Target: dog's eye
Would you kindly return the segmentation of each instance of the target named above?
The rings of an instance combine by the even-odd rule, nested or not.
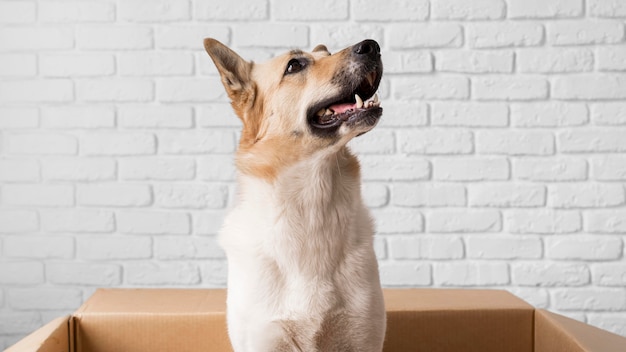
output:
[[[285,72],[286,75],[296,73],[301,71],[305,68],[306,64],[307,63],[303,60],[299,59],[291,59],[288,63]]]

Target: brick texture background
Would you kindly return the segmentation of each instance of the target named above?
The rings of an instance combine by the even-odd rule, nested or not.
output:
[[[381,43],[386,71],[380,91],[385,113],[377,129],[351,143],[362,159],[365,198],[377,221],[376,247],[384,286],[415,287],[491,287],[509,290],[533,303],[626,336],[626,0],[238,0],[0,0],[0,349],[54,317],[74,310],[98,287],[224,287],[227,263],[214,237],[235,194],[233,156],[239,128],[213,66],[202,47],[202,38],[212,36],[231,46],[247,58],[260,61],[294,47],[309,49],[321,42],[336,50],[369,37]]]

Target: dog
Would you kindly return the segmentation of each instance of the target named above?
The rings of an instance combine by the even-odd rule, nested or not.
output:
[[[204,47],[216,66],[232,106],[243,125],[235,162],[238,172],[238,192],[236,205],[228,212],[219,235],[219,243],[224,249],[228,260],[227,321],[229,336],[235,352],[321,351],[326,352],[381,352],[385,335],[386,318],[376,256],[373,247],[373,221],[362,200],[359,162],[346,145],[350,140],[371,130],[383,113],[376,93],[383,73],[379,44],[373,40],[365,40],[332,55],[324,44],[316,46],[312,52],[292,50],[263,63],[249,62],[215,39],[206,38]]]

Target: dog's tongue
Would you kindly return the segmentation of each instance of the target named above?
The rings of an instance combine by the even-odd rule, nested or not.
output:
[[[330,110],[334,111],[334,113],[343,113],[351,109],[354,110],[356,109],[356,104],[354,103],[343,103],[339,104],[336,104],[329,107]]]

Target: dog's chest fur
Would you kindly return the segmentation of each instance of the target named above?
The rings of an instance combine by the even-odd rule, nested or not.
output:
[[[245,175],[239,176],[239,202],[226,219],[220,240],[227,253],[229,261],[229,328],[246,330],[245,334],[255,336],[241,338],[258,347],[264,338],[272,335],[272,325],[278,324],[277,329],[293,333],[286,345],[293,343],[303,350],[319,350],[322,343],[333,343],[329,337],[333,330],[352,321],[351,316],[372,315],[371,310],[379,309],[376,304],[378,292],[371,287],[372,280],[377,281],[377,266],[372,247],[373,225],[361,199],[358,161],[345,147],[335,153],[323,153],[296,164],[282,172],[272,183]],[[368,333],[353,328],[349,329],[358,335]],[[237,350],[250,350],[245,346],[235,346]],[[269,324],[267,329],[255,327]],[[344,335],[336,340],[346,340]]]

